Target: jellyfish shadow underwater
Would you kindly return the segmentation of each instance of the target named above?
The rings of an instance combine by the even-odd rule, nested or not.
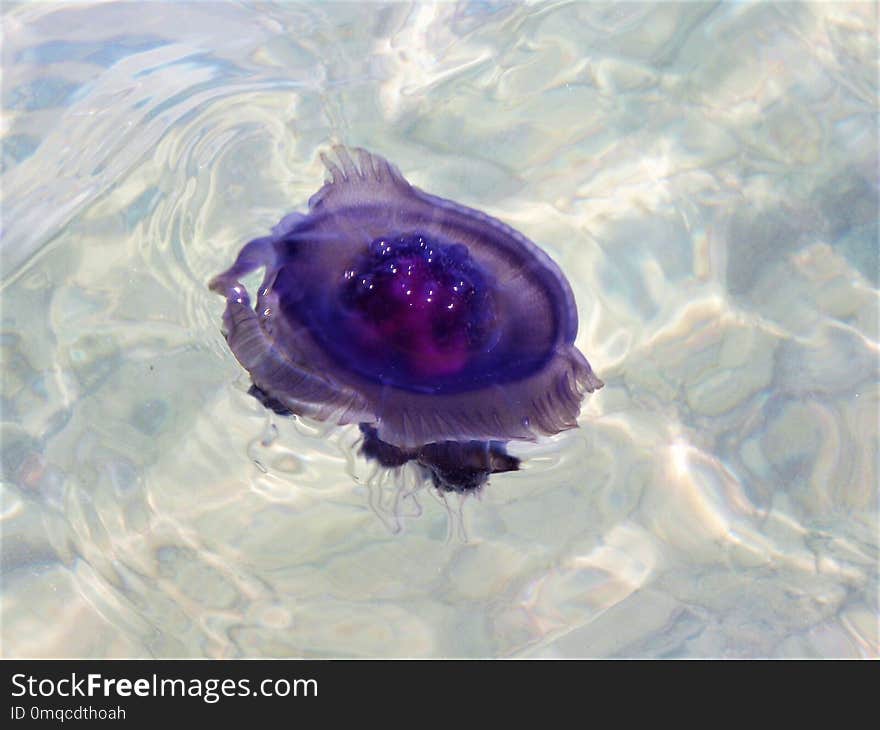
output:
[[[578,326],[575,298],[565,276],[549,256],[520,233],[484,213],[429,194],[409,184],[393,164],[364,150],[334,147],[335,159],[321,154],[330,178],[308,202],[308,213],[287,214],[267,235],[246,243],[230,268],[210,281],[210,289],[226,298],[222,329],[232,353],[252,377],[251,394],[275,413],[310,417],[342,425],[358,423],[362,435],[360,455],[390,470],[413,461],[438,491],[467,494],[481,489],[492,474],[518,470],[521,461],[506,452],[509,441],[534,441],[576,426],[583,398],[604,385],[574,344]],[[241,279],[261,268],[266,270],[254,304]]]

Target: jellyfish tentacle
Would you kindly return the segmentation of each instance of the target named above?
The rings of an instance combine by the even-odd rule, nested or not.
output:
[[[331,178],[309,199],[309,207],[312,212],[339,209],[384,201],[388,202],[412,196],[413,189],[396,167],[383,158],[360,148],[349,148],[342,146],[335,146],[332,151],[338,159],[334,160],[323,152],[320,157]]]
[[[241,293],[233,290],[240,289],[244,294],[244,298],[247,299],[247,294],[239,284],[241,278],[264,266],[271,267],[276,257],[274,246],[276,239],[273,235],[254,239],[245,245],[230,268],[213,278],[209,284],[211,290],[224,296],[228,299],[240,300]]]
[[[347,147],[340,145],[336,145],[333,150],[342,166],[345,180],[349,181],[357,177],[365,179],[366,175],[362,172],[354,162]]]
[[[587,393],[592,393],[600,389],[604,386],[604,382],[594,373],[590,364],[584,355],[577,348],[569,347],[565,354],[571,364],[577,384]]]

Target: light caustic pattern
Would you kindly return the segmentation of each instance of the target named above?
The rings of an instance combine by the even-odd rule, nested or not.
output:
[[[2,382],[2,651],[9,656],[877,656],[877,285],[876,7],[871,3],[701,4],[280,4],[256,8],[230,3],[34,3],[12,7],[4,15]],[[322,172],[318,154],[335,142],[363,145],[395,161],[414,184],[489,212],[538,242],[558,262],[575,290],[581,325],[578,342],[607,386],[587,402],[578,430],[513,450],[527,465],[521,472],[496,475],[479,499],[437,501],[406,472],[382,483],[355,454],[357,430],[270,416],[254,399],[218,328],[222,304],[205,286],[242,244],[306,202]]]

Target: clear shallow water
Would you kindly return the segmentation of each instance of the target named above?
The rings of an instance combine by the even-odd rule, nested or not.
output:
[[[875,4],[558,4],[323,5],[202,3],[4,4],[2,158],[2,654],[23,656],[878,656],[877,356],[878,338],[877,8]],[[357,430],[271,416],[246,394],[248,379],[228,351],[218,328],[223,301],[205,288],[245,241],[305,204],[324,176],[317,154],[335,140],[364,146],[394,160],[416,185],[485,210],[521,229],[559,261],[574,286],[582,320],[578,342],[607,386],[586,402],[579,430],[511,450],[528,460],[522,472],[496,476],[479,499],[439,501],[426,490],[394,503],[413,475],[384,481],[354,455]]]

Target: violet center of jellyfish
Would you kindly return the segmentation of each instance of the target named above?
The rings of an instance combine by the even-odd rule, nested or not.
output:
[[[571,288],[557,265],[525,236],[486,214],[427,193],[409,184],[393,164],[364,150],[335,147],[336,162],[321,155],[331,178],[309,201],[307,214],[288,214],[268,235],[246,243],[231,268],[211,280],[210,288],[225,297],[224,331],[229,347],[253,380],[252,393],[275,412],[299,414],[340,424],[359,423],[363,437],[361,454],[389,468],[416,461],[441,490],[467,492],[481,487],[490,474],[518,469],[519,461],[505,451],[510,440],[531,440],[576,426],[583,396],[603,386],[575,345],[578,315]],[[254,305],[240,279],[263,266],[266,272]]]

